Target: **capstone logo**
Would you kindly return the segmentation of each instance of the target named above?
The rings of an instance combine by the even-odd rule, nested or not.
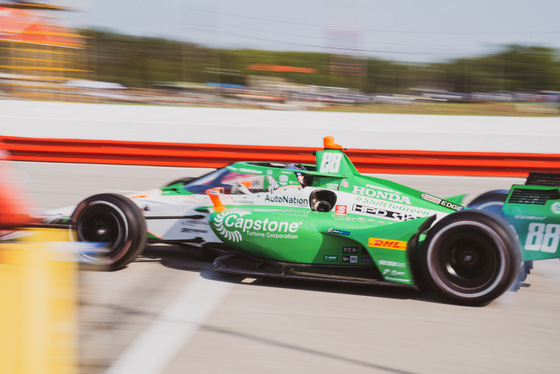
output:
[[[384,191],[376,189],[372,189],[359,186],[354,186],[352,193],[370,197],[377,198],[383,200],[411,205],[410,199],[407,196],[396,193]]]
[[[303,222],[294,222],[270,220],[267,218],[263,220],[259,219],[244,218],[245,215],[250,215],[250,212],[225,212],[218,215],[214,218],[214,225],[219,234],[228,240],[235,242],[240,242],[244,239],[242,233],[248,236],[259,237],[264,237],[278,239],[299,239],[297,233]]]

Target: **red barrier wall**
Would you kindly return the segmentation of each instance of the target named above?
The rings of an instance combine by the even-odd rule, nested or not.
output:
[[[214,168],[221,167],[235,161],[244,160],[279,161],[315,163],[313,152],[317,148],[210,144],[191,144],[148,142],[35,138],[0,136],[0,147],[12,153],[9,159],[19,161],[110,164]],[[538,172],[560,172],[560,154],[510,153],[426,151],[350,149],[345,151],[360,172],[367,173],[419,174],[446,175],[518,177],[526,177],[529,171]]]

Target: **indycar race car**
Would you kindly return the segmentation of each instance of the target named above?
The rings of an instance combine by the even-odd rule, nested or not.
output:
[[[338,144],[327,136],[322,150],[316,151],[316,165],[269,162],[238,162],[196,179],[190,178],[173,182],[162,188],[135,195],[101,194],[89,197],[70,210],[51,216],[49,222],[71,221],[78,240],[101,243],[99,250],[81,254],[82,260],[91,266],[113,270],[124,267],[141,253],[147,241],[188,244],[227,252],[214,260],[214,270],[254,277],[282,277],[356,283],[383,283],[417,288],[425,283],[451,302],[468,305],[482,305],[498,297],[512,286],[521,270],[523,275],[529,269],[531,260],[560,257],[560,209],[559,178],[550,175],[535,179],[527,185],[514,185],[509,192],[495,191],[480,196],[467,207],[461,205],[462,197],[444,199],[387,180],[360,174]]]

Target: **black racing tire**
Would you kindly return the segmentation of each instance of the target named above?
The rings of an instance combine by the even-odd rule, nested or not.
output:
[[[117,194],[104,193],[88,197],[77,206],[72,216],[73,227],[75,231],[76,240],[81,242],[106,243],[97,250],[80,251],[79,256],[82,267],[87,269],[113,271],[123,268],[131,262],[143,251],[146,244],[147,236],[146,222],[142,213],[133,201],[121,195]]]
[[[509,193],[509,190],[492,190],[477,197],[469,203],[468,208],[486,211],[496,215],[507,222],[507,217],[502,210]],[[530,274],[533,267],[533,261],[524,261],[523,265],[520,270],[518,278],[509,290],[516,291],[520,288],[522,282],[526,280],[527,276]]]
[[[432,289],[449,301],[459,304],[473,306],[487,304],[507,291],[516,279],[521,266],[521,249],[515,234],[506,223],[491,213],[475,210],[463,210],[449,215],[440,220],[429,232],[422,246],[422,253],[421,258],[423,273]]]
[[[505,202],[509,193],[509,190],[492,190],[494,191],[489,191],[480,195],[468,204],[468,208],[482,210],[496,215],[502,219],[506,221],[506,217],[502,209]]]

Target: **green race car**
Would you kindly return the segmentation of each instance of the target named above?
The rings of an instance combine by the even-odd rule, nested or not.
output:
[[[178,180],[160,188],[133,195],[100,194],[89,197],[77,205],[50,212],[44,222],[56,223],[71,222],[77,240],[98,243],[97,249],[80,254],[81,261],[96,268],[115,270],[124,267],[143,251],[146,242],[181,244],[228,252],[214,261],[216,271],[256,277],[296,278],[355,283],[379,283],[417,288],[427,285],[452,302],[468,305],[480,305],[490,302],[525,278],[535,260],[560,257],[560,177],[552,175],[532,175],[527,185],[515,185],[508,191],[492,191],[477,198],[467,207],[461,205],[464,196],[444,199],[388,180],[360,174],[340,147],[328,136],[323,149],[316,152],[316,165],[309,165],[287,162],[237,162],[201,177]]]
[[[327,140],[324,150],[316,152],[316,171],[301,171],[297,173],[309,202],[307,206],[295,207],[222,203],[218,191],[209,191],[214,202],[210,217],[211,227],[223,243],[220,247],[231,253],[215,259],[214,266],[217,271],[256,277],[300,278],[359,283],[380,283],[416,287],[425,283],[449,301],[466,305],[481,305],[497,298],[529,270],[532,260],[559,257],[560,219],[560,198],[558,184],[513,186],[510,193],[492,192],[475,199],[471,208],[465,208],[453,199],[444,199],[386,180],[360,174],[339,146]],[[270,192],[271,199],[283,199],[282,195]],[[555,178],[547,177],[548,183]]]

